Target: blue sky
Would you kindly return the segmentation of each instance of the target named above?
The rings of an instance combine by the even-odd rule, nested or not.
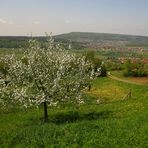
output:
[[[0,35],[29,35],[32,31],[33,35],[44,35],[46,31],[48,33],[53,32],[53,34],[59,34],[63,33],[79,31],[84,32],[91,32],[114,33],[127,34],[140,35],[144,35],[148,36],[148,0],[0,0]]]

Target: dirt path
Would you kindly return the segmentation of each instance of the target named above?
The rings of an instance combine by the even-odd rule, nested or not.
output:
[[[122,79],[118,77],[114,76],[112,74],[111,75],[109,71],[108,73],[108,77],[115,80],[127,83],[132,84],[140,85],[144,86],[148,86],[148,85],[135,82],[128,80]]]

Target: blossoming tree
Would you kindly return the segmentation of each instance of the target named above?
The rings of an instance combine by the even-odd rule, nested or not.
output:
[[[56,45],[51,37],[49,39],[45,46],[41,47],[39,43],[35,40],[29,40],[29,47],[26,49],[21,58],[15,55],[7,56],[2,59],[6,64],[8,68],[7,71],[7,79],[5,76],[5,80],[1,75],[0,82],[0,102],[5,106],[9,104],[18,105],[25,107],[38,106],[41,104],[44,104],[44,117],[45,123],[48,119],[48,114],[47,109],[49,105],[68,102],[69,103],[82,103],[83,101],[82,95],[83,91],[88,85],[90,81],[91,73],[91,63],[83,56],[79,56],[75,54],[70,51],[62,49],[57,44]],[[8,83],[6,83],[6,78],[7,80]]]

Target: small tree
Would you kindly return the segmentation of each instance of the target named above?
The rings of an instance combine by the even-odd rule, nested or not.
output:
[[[92,61],[94,60],[95,56],[95,50],[87,50],[85,53],[86,59]]]
[[[9,104],[16,104],[24,107],[39,106],[40,104],[44,104],[44,121],[46,122],[48,119],[47,106],[49,105],[61,103],[81,103],[83,98],[82,97],[82,90],[86,88],[90,81],[91,73],[91,63],[87,61],[84,56],[79,56],[67,50],[62,49],[57,45],[54,42],[52,38],[50,38],[47,43],[45,47],[41,47],[38,41],[32,40],[29,41],[30,46],[26,49],[21,58],[14,55],[8,56],[3,58],[8,67],[8,75],[9,83],[6,85],[3,78],[0,79],[0,102],[5,106]]]
[[[105,65],[102,61],[101,67],[100,65],[101,71],[101,75],[99,76],[106,77],[107,75],[107,70]]]
[[[127,60],[125,64],[125,67],[124,76],[128,76],[132,75],[132,64],[130,60]]]
[[[99,67],[100,69],[101,64],[101,60],[97,57],[96,56],[93,60],[94,69],[95,73],[98,69]]]

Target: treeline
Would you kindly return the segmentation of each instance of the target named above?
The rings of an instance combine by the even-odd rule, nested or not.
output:
[[[0,39],[0,48],[17,48],[24,47],[28,47],[28,41],[31,39],[35,39],[42,43],[43,41],[44,43],[47,38],[45,37],[34,37],[20,36],[1,36]]]
[[[141,77],[148,76],[148,64],[145,64],[139,61],[136,61],[132,62],[131,60],[127,60],[125,64],[125,67],[124,76],[128,76]]]
[[[35,39],[41,43],[41,46],[44,46],[44,44],[47,40],[47,37],[34,37],[18,36],[1,36],[0,39],[0,48],[21,48],[28,47],[28,43],[29,39]],[[68,45],[71,44],[72,49],[77,49],[79,50],[85,48],[82,45],[76,42],[70,42],[70,40],[55,38],[57,37],[53,37],[55,41],[55,42],[59,43],[63,46],[64,46],[65,49],[68,48]]]
[[[30,39],[27,37],[0,37],[0,48],[16,48],[25,47],[27,43],[27,41]]]

